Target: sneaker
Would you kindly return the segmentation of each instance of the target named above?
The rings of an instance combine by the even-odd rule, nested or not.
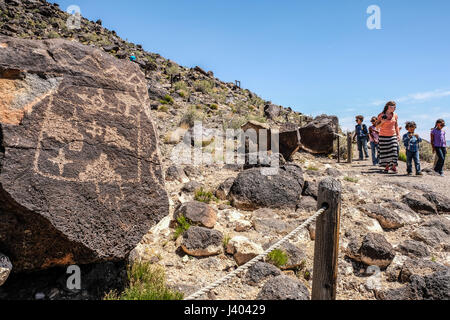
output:
[[[396,166],[394,164],[391,169],[394,173],[397,173],[398,171]]]
[[[388,166],[386,166],[385,170],[384,168],[384,173],[389,173],[390,166],[388,164]]]
[[[444,177],[444,173],[441,173],[440,176],[443,177]]]
[[[416,173],[417,176],[423,176],[423,173],[421,172]]]
[[[412,172],[408,172],[407,174],[408,176],[412,176]]]

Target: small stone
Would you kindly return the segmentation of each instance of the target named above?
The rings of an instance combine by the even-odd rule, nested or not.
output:
[[[170,182],[178,181],[179,182],[188,182],[188,179],[185,173],[182,168],[175,166],[171,166],[167,169],[166,174],[166,180]]]
[[[205,203],[200,202],[196,201],[192,201],[183,204],[176,209],[174,213],[173,220],[177,221],[178,217],[183,216],[192,224],[198,226],[209,228],[213,228],[217,221],[217,211],[210,206]]]
[[[426,257],[430,255],[430,251],[426,245],[420,242],[412,240],[407,240],[397,246],[397,251],[409,256],[412,257],[416,256],[417,257]]]
[[[235,179],[233,178],[229,178],[222,183],[221,183],[215,192],[215,196],[219,199],[222,200],[227,200],[228,195],[233,184]]]
[[[305,266],[306,258],[306,256],[304,252],[297,246],[289,242],[284,243],[279,249],[286,253],[288,258],[288,259],[287,263],[283,266],[281,266],[281,269],[284,270],[297,269],[301,268]],[[263,246],[264,250],[266,250],[272,246],[275,242],[269,242]]]
[[[190,178],[197,177],[197,176],[201,176],[201,172],[199,168],[191,165],[186,165],[184,169],[185,174]]]
[[[201,184],[195,181],[190,181],[183,186],[181,190],[184,192],[189,193],[193,193],[197,190],[199,190],[202,186]]]
[[[281,275],[268,280],[265,284],[262,289],[259,293],[256,299],[259,300],[310,300],[310,294],[307,288],[303,283],[296,279],[285,275]]]
[[[205,257],[219,254],[223,252],[223,234],[217,230],[213,230],[201,227],[194,226],[189,228],[189,230],[184,233],[182,242],[181,247],[184,252],[192,256],[199,257]]]
[[[232,254],[236,262],[239,266],[244,264],[264,252],[263,248],[258,244],[251,241],[247,238],[242,236],[236,236],[230,240],[227,246],[226,251],[227,253]]]
[[[375,233],[369,233],[364,239],[361,246],[360,251],[361,257],[361,261],[367,265],[372,266],[372,265],[377,266],[381,268],[387,268],[395,257],[395,253],[393,248],[391,244],[387,241],[383,235]]]
[[[257,263],[248,269],[246,276],[246,282],[250,284],[251,285],[256,285],[260,282],[268,278],[268,277],[281,275],[281,271],[278,268],[271,264],[263,262],[257,262]]]
[[[288,233],[296,227],[282,220],[278,219],[266,219],[254,218],[253,220],[252,218],[253,225],[256,231],[262,234],[278,234],[283,235]]]
[[[235,231],[238,232],[245,232],[251,229],[253,226],[251,222],[247,220],[239,220],[236,222]]]
[[[303,196],[300,200],[299,205],[298,203],[296,211],[307,212],[313,212],[317,211],[317,202],[313,197],[307,196]]]

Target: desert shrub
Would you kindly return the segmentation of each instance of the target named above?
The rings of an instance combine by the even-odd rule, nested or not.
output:
[[[167,113],[169,110],[167,106],[166,105],[162,105],[158,108],[158,112],[163,112]]]
[[[47,36],[49,39],[53,39],[60,38],[60,36],[57,32],[51,31],[47,34]]]
[[[308,166],[307,169],[309,171],[318,171],[320,170],[316,167],[312,166]]]
[[[187,85],[184,81],[179,81],[173,84],[174,88],[176,91],[180,90],[187,91],[185,92],[189,91],[189,89]]]
[[[243,125],[247,123],[247,119],[246,117],[234,116],[223,122],[223,128],[224,130],[231,129],[235,130],[240,129]]]
[[[197,201],[209,204],[210,203],[213,201],[216,201],[216,199],[212,192],[210,191],[206,191],[202,188],[198,190],[195,193],[194,199]]]
[[[175,230],[174,237],[175,240],[186,232],[191,226],[191,225],[187,219],[182,215],[177,218],[177,226]]]
[[[196,80],[193,85],[195,90],[196,91],[201,92],[205,94],[210,92],[213,89],[214,85],[211,81],[205,80]]]
[[[346,176],[344,179],[346,181],[354,183],[358,183],[359,180],[356,178],[354,178]]]
[[[228,234],[224,236],[223,242],[223,246],[226,248],[228,245],[231,239],[230,234],[229,236]]]
[[[180,122],[180,126],[184,126],[185,125],[189,127],[193,127],[196,121],[203,121],[204,119],[204,115],[203,113],[198,111],[194,108],[190,108],[182,117],[181,121]]]
[[[269,253],[268,257],[268,261],[278,267],[281,267],[287,264],[288,260],[288,256],[287,253],[282,250],[278,249],[276,249]]]
[[[129,285],[122,293],[118,294],[117,292],[113,291],[107,294],[104,299],[107,300],[145,300],[149,301],[154,300],[183,300],[183,294],[168,288],[166,284],[166,279],[163,267],[157,265],[153,265],[147,262],[137,262],[128,268],[128,275]]]
[[[178,65],[174,64],[173,64],[169,67],[167,67],[166,71],[168,75],[175,75],[179,74],[179,69]]]
[[[166,94],[163,99],[160,100],[160,103],[165,104],[173,104],[174,102],[174,100],[170,95]]]

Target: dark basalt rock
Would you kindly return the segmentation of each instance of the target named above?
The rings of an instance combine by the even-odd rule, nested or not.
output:
[[[263,262],[258,262],[251,267],[250,267],[246,275],[246,282],[252,285],[255,285],[269,277],[273,277],[281,275],[281,271],[278,268],[271,264]]]
[[[379,300],[450,300],[450,268],[445,269],[432,274],[424,276],[416,275],[411,276],[410,283],[400,288],[383,290],[376,292],[376,298]]]
[[[258,295],[256,300],[310,300],[310,294],[308,289],[303,283],[298,280],[285,275],[281,275],[268,280]]]
[[[168,213],[169,205],[162,177],[157,138],[151,117],[145,79],[138,66],[127,61],[120,61],[100,50],[63,40],[33,41],[0,36],[0,92],[8,93],[0,101],[0,136],[2,148],[0,154],[0,250],[10,258],[15,272],[44,269],[59,265],[82,264],[123,260],[149,230]]]
[[[437,210],[441,213],[450,213],[450,198],[434,192],[428,192],[424,194],[425,198],[436,205]]]
[[[411,209],[418,213],[424,214],[427,215],[433,214],[437,214],[437,209],[434,203],[431,202],[423,196],[416,193],[411,192],[403,197],[403,202],[407,204]]]
[[[278,117],[280,115],[281,111],[281,107],[273,104],[269,104],[264,107],[264,112],[265,116],[269,119],[274,119]]]
[[[231,188],[229,196],[233,206],[243,210],[255,210],[259,208],[295,208],[300,199],[303,188],[304,182],[302,169],[295,165],[286,165],[279,168],[278,174],[269,176],[263,175],[261,169],[255,168],[244,171],[239,174]]]
[[[302,149],[314,154],[331,154],[333,151],[333,146],[334,142],[335,134],[338,130],[338,118],[333,116],[327,116],[318,116],[315,120],[300,128],[300,132]]]
[[[216,223],[217,219],[217,211],[210,206],[208,204],[196,201],[190,201],[192,202],[187,202],[181,205],[175,210],[173,218],[175,222],[180,216],[184,216],[192,224],[208,228],[213,228]]]
[[[201,227],[193,226],[195,227],[191,227],[184,233],[181,247],[184,252],[190,255],[198,257],[205,257],[220,254],[223,250],[223,234],[217,230],[213,230]]]
[[[360,253],[361,261],[367,265],[372,266],[372,265],[377,266],[383,269],[389,266],[395,256],[394,250],[391,244],[387,241],[383,235],[374,233],[370,233],[363,239],[361,247],[359,251]]]
[[[402,243],[398,245],[397,250],[403,254],[407,255],[411,257],[426,257],[430,255],[430,251],[428,247],[424,244],[420,242],[412,240],[407,240]]]

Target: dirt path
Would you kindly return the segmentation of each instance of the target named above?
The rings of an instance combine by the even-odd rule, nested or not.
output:
[[[373,166],[370,160],[360,161],[356,160],[351,164],[340,164],[345,168],[370,179],[375,179],[378,184],[391,184],[402,185],[410,189],[420,189],[418,190],[429,188],[430,191],[437,192],[450,197],[450,172],[446,171],[444,177],[424,172],[424,176],[408,176],[407,173],[406,163],[402,162],[399,162],[399,173],[397,174],[390,173],[388,174],[382,173],[382,169],[376,166]],[[432,165],[427,163],[422,163],[422,169],[432,169]]]

